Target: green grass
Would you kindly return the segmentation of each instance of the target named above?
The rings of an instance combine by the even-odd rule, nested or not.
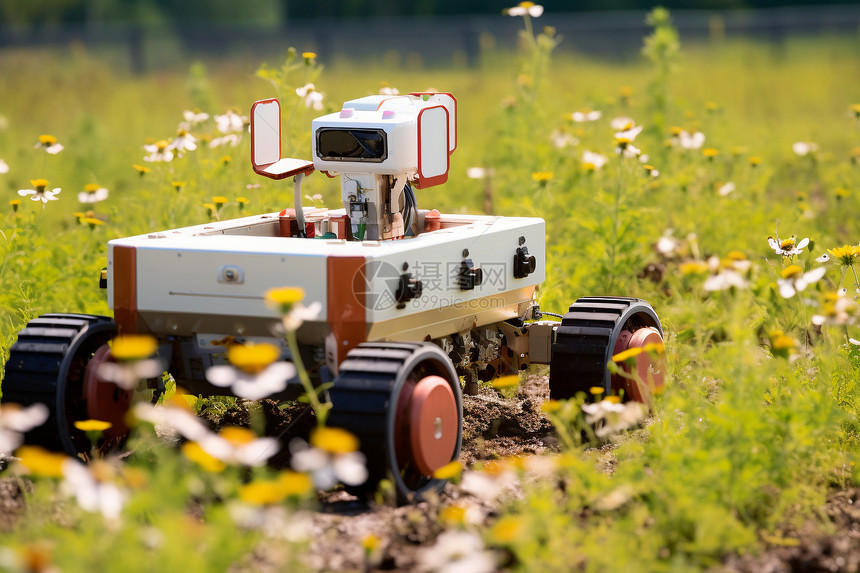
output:
[[[786,263],[767,246],[768,235],[809,237],[815,245],[794,260],[806,270],[828,248],[860,242],[860,121],[850,107],[860,102],[856,38],[791,38],[781,47],[742,41],[684,46],[676,70],[661,87],[669,95],[666,117],[656,117],[652,66],[644,60],[611,63],[569,54],[552,56],[548,47],[484,54],[477,68],[419,69],[344,61],[329,62],[315,82],[331,111],[344,100],[376,92],[382,80],[406,92],[436,88],[454,93],[459,103],[459,143],[447,185],[418,192],[419,206],[449,211],[481,212],[486,182],[465,177],[467,166],[493,168],[490,182],[497,215],[538,215],[547,219],[547,280],[540,293],[543,309],[560,312],[578,296],[601,294],[637,295],[650,301],[664,322],[670,379],[645,429],[615,438],[617,469],[610,477],[596,467],[594,454],[577,445],[557,459],[556,480],[528,485],[522,498],[503,507],[522,531],[513,541],[491,530],[486,542],[509,549],[513,568],[532,571],[577,567],[589,571],[686,571],[712,567],[728,554],[758,551],[766,539],[781,539],[787,526],[821,518],[818,511],[830,488],[857,484],[859,350],[846,339],[860,339],[858,324],[812,326],[811,317],[825,309],[825,294],[844,285],[855,296],[854,275],[831,262],[825,277],[791,300],[780,297],[776,282]],[[43,209],[25,198],[17,214],[4,201],[0,206],[0,348],[5,353],[22,325],[41,312],[109,312],[97,282],[108,239],[203,222],[213,195],[228,197],[221,218],[238,216],[236,196],[248,196],[251,214],[286,207],[292,190],[251,172],[247,137],[237,148],[201,149],[168,164],[144,164],[142,145],[149,139],[172,138],[183,110],[198,107],[211,114],[235,107],[246,115],[253,101],[277,95],[248,62],[197,64],[188,72],[162,72],[142,77],[122,76],[77,47],[63,54],[36,51],[0,53],[0,114],[8,120],[0,132],[0,155],[12,168],[0,178],[0,189],[10,201],[35,178],[44,177],[64,191]],[[230,536],[231,521],[220,502],[236,498],[239,473],[212,478],[167,451],[138,460],[151,485],[135,498],[122,528],[110,530],[108,547],[123,547],[123,570],[132,570],[147,546],[130,532],[141,521],[165,540],[158,554],[164,564],[181,563],[196,546],[221,548],[189,569],[209,570],[235,562],[259,542],[259,532]],[[105,567],[113,555],[86,552],[105,532],[98,517],[74,514],[74,528],[43,525],[49,518],[34,511],[4,545],[55,538],[54,558],[63,570]],[[742,252],[752,267],[742,273],[746,286],[712,293],[703,289],[707,274],[686,273],[684,263],[726,258],[732,250]],[[300,68],[283,85],[286,126],[298,156],[309,157],[310,113],[291,95],[309,70]],[[652,179],[635,159],[619,160],[608,121],[624,114],[646,128],[635,141],[661,175]],[[110,198],[94,208],[107,224],[92,229],[78,223],[76,193],[91,181],[109,187]],[[206,524],[186,548],[175,539],[189,499],[210,501]],[[716,158],[667,146],[671,126],[703,131]],[[330,206],[338,201],[337,183],[316,175],[305,184],[305,193],[322,193]],[[54,157],[32,147],[43,132],[55,135],[67,148]],[[610,163],[595,172],[585,171],[580,158],[584,149],[605,153]],[[668,228],[680,242],[678,253],[663,257],[653,247]],[[604,112],[596,124],[573,124],[569,113],[587,107]],[[578,145],[557,149],[549,138],[555,129],[578,137]],[[815,158],[794,155],[792,143],[812,140],[820,146]],[[795,342],[786,356],[773,346],[777,329]],[[33,507],[45,509],[49,496],[39,482]],[[716,190],[731,180],[737,190],[723,197]],[[568,423],[580,423],[581,411],[568,407]],[[544,185],[531,177],[534,172],[553,172]],[[147,165],[152,171],[141,177],[131,164]],[[619,491],[620,505],[600,501]],[[523,88],[516,83],[523,73],[533,80]],[[642,273],[652,263],[660,275]],[[170,182],[186,182],[177,193]]]

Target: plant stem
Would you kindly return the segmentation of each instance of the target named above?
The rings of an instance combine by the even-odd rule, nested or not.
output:
[[[286,332],[286,337],[291,353],[293,362],[296,368],[306,396],[314,411],[318,426],[321,427],[325,425],[328,411],[328,404],[322,404],[316,391],[311,382],[301,357],[296,336],[296,332],[288,329]]]

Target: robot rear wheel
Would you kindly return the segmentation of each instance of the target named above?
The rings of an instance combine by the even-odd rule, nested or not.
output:
[[[636,358],[636,374],[641,384],[611,373],[608,366],[613,356],[625,350],[638,347],[643,349],[652,344],[662,344],[662,329],[659,319],[650,304],[641,299],[617,297],[582,297],[572,304],[557,329],[550,366],[550,398],[555,399],[568,399],[581,392],[589,396],[592,388],[602,388],[606,397],[623,389],[625,397],[647,402],[650,393],[662,387],[665,365],[662,359],[653,360],[648,352],[642,352]]]

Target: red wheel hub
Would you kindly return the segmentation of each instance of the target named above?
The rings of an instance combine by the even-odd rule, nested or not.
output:
[[[451,461],[456,450],[459,426],[457,403],[453,392],[447,380],[439,376],[434,375],[423,378],[413,385],[407,384],[403,390],[407,395],[402,395],[398,401],[397,425],[398,457],[401,461],[411,461],[421,475],[430,476],[433,472]]]
[[[113,425],[102,434],[105,441],[127,434],[129,430],[125,420],[126,415],[130,407],[134,391],[123,389],[113,383],[105,381],[98,377],[98,369],[101,364],[112,361],[109,345],[105,344],[98,349],[87,364],[84,376],[83,387],[84,396],[87,402],[87,414],[89,418],[109,422]]]
[[[653,395],[662,391],[664,384],[664,375],[666,368],[666,361],[662,352],[653,358],[650,352],[644,351],[635,356],[635,363],[632,368],[625,363],[620,364],[621,368],[629,374],[635,374],[637,381],[617,375],[612,376],[612,389],[624,389],[625,395],[639,402],[648,403]],[[638,329],[633,332],[623,331],[617,341],[612,355],[634,348],[644,348],[649,345],[663,345],[662,337],[657,329],[652,327]]]

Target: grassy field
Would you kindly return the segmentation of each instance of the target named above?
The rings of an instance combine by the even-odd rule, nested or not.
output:
[[[579,440],[584,416],[579,403],[547,404],[545,410],[570,444],[541,464],[506,462],[472,470],[494,483],[510,478],[520,481],[522,496],[497,499],[498,514],[472,525],[456,502],[442,502],[445,529],[475,536],[466,557],[517,570],[694,571],[719,565],[727,556],[800,543],[790,532],[807,520],[828,527],[820,509],[829,491],[858,485],[860,338],[857,267],[860,230],[860,38],[791,38],[780,46],[730,40],[675,49],[669,26],[656,29],[652,56],[621,64],[553,53],[554,38],[545,32],[526,37],[518,52],[486,52],[477,68],[425,69],[296,60],[296,67],[273,83],[255,76],[256,64],[225,62],[136,77],[118,73],[77,46],[61,54],[37,51],[0,53],[0,157],[10,168],[0,179],[0,328],[0,349],[5,355],[26,321],[44,312],[110,313],[98,282],[108,239],[238,216],[243,196],[245,213],[269,212],[288,206],[292,187],[262,179],[251,172],[247,136],[235,147],[202,145],[169,162],[145,162],[144,144],[173,139],[184,111],[196,108],[212,116],[233,108],[245,116],[254,100],[278,95],[285,104],[285,130],[297,157],[310,157],[310,119],[321,113],[307,108],[293,90],[312,79],[328,112],[345,100],[378,92],[383,81],[405,92],[433,88],[454,93],[459,103],[459,143],[448,184],[418,193],[420,208],[481,213],[489,193],[495,214],[541,216],[547,220],[547,280],[539,295],[543,309],[560,313],[579,296],[610,293],[649,299],[663,321],[671,376],[647,424],[609,437],[614,470],[610,476],[596,462],[597,452]],[[249,556],[265,548],[281,566],[305,567],[306,538],[288,536],[315,502],[301,487],[273,503],[249,493],[248,484],[277,479],[274,470],[231,468],[211,474],[174,451],[153,446],[105,480],[122,485],[126,501],[120,520],[66,506],[57,519],[55,478],[37,478],[26,517],[0,541],[0,570],[13,570],[21,552],[52,559],[59,570],[161,570],[181,564],[187,571],[256,568]],[[35,202],[17,194],[39,177],[62,189],[57,201]],[[337,183],[316,175],[303,188],[334,206],[339,198]],[[618,154],[618,117],[630,118],[643,130]],[[110,190],[105,201],[83,205],[76,198],[90,183]],[[212,118],[190,130],[204,142],[220,135]],[[48,133],[65,147],[57,155],[33,147]],[[602,112],[596,121],[574,122],[572,113],[588,109]],[[469,167],[483,167],[489,175],[481,180],[466,176]],[[379,540],[367,539],[368,565],[372,564]],[[268,536],[274,519],[279,525],[277,549]],[[784,254],[769,245],[768,236],[778,237]],[[214,196],[228,201],[213,216]],[[700,131],[705,142],[681,146]],[[815,260],[843,245],[825,263]]]

